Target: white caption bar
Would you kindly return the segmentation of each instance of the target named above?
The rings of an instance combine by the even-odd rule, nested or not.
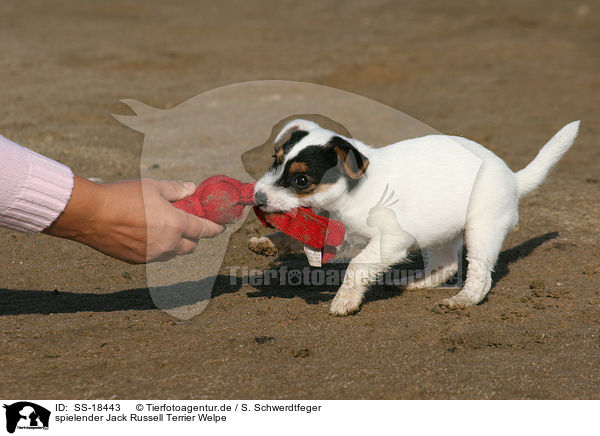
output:
[[[30,435],[98,435],[135,433],[191,435],[206,434],[214,435],[227,434],[293,435],[320,434],[396,434],[417,435],[436,434],[465,436],[470,435],[542,434],[553,435],[598,433],[596,413],[599,403],[591,401],[277,401],[203,401],[161,401],[155,400],[95,401],[0,400],[5,407],[0,415],[1,434]],[[40,434],[32,430],[45,430]]]

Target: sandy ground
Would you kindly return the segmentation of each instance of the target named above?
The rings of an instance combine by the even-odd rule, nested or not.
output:
[[[448,289],[403,292],[386,286],[373,288],[359,314],[341,319],[327,315],[334,288],[232,285],[228,276],[220,276],[209,304],[203,314],[182,322],[155,307],[147,289],[145,268],[114,261],[76,243],[0,230],[0,324],[1,398],[300,398],[323,399],[388,398],[600,398],[600,192],[599,72],[600,2],[521,1],[501,2],[322,2],[316,7],[297,2],[179,2],[175,7],[158,2],[24,2],[4,0],[0,5],[0,134],[70,165],[77,173],[110,181],[139,176],[143,136],[115,121],[110,113],[131,113],[118,100],[130,97],[166,109],[209,89],[237,82],[261,79],[300,80],[345,89],[391,105],[445,133],[463,135],[487,145],[516,170],[524,166],[552,134],[569,121],[582,119],[580,137],[544,186],[520,203],[521,222],[508,238],[495,272],[495,285],[485,302],[477,307],[445,313],[433,310],[435,302],[455,292]],[[247,237],[266,230],[250,218],[231,238],[224,264],[263,269],[275,265],[304,265],[302,257],[262,258],[245,249]]]

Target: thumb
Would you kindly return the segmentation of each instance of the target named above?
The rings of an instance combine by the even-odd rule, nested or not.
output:
[[[160,181],[156,181],[156,186],[160,194],[166,199],[171,202],[179,200],[189,196],[193,194],[196,190],[196,186],[193,182],[189,182],[181,183],[173,181],[162,180]]]

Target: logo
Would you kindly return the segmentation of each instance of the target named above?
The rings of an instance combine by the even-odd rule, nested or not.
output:
[[[31,402],[21,401],[23,402],[17,402],[10,405],[2,405],[6,410],[6,428],[9,433],[14,433],[16,428],[23,429],[48,429],[49,421],[51,412],[43,407]]]

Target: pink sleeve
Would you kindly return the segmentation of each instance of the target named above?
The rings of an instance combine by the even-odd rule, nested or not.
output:
[[[69,168],[59,163],[12,142],[0,135],[0,226],[24,232],[38,232],[49,226],[59,215],[64,209],[69,200],[73,187],[73,173]]]

